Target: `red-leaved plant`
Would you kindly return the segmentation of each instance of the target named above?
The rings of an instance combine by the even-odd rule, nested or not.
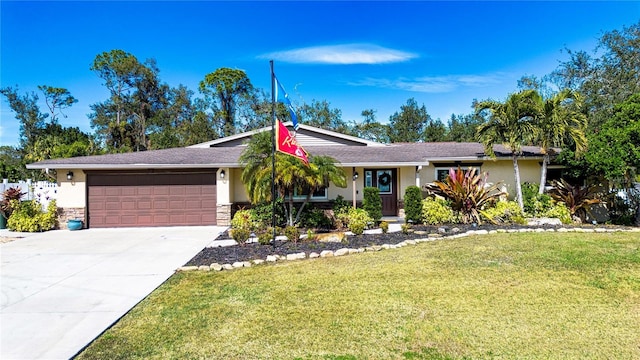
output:
[[[436,181],[433,183],[425,185],[425,189],[432,194],[440,196],[450,201],[452,209],[460,214],[462,223],[470,223],[472,222],[481,223],[480,211],[497,201],[504,193],[498,189],[500,184],[488,185],[487,181],[488,175],[487,173],[476,174],[477,169],[471,168],[465,171],[459,168],[450,168],[448,177],[443,181]]]
[[[12,187],[5,190],[2,194],[2,198],[0,201],[0,216],[2,216],[7,220],[11,214],[13,210],[11,203],[12,200],[20,200],[22,196],[27,193],[21,192],[20,188],[16,187]]]
[[[552,188],[548,193],[556,201],[564,203],[569,209],[572,216],[578,217],[583,222],[585,221],[587,214],[590,214],[590,207],[595,204],[603,202],[598,197],[597,188],[593,186],[579,186],[573,185],[562,179],[558,181],[551,181]]]

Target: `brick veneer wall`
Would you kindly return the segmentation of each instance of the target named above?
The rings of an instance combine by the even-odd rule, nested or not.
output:
[[[83,228],[87,228],[87,222],[85,216],[85,208],[58,208],[58,220],[60,229],[68,229],[67,224],[67,220],[78,219],[83,221]]]

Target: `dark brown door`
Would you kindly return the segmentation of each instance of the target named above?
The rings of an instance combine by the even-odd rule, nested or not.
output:
[[[124,173],[88,173],[87,177],[88,195],[88,227],[135,227],[158,226],[216,225],[216,182],[215,170],[203,172]]]
[[[383,216],[397,216],[397,173],[396,169],[365,169],[365,173],[364,186],[369,187],[377,187],[379,190],[380,196],[382,203],[382,212]]]

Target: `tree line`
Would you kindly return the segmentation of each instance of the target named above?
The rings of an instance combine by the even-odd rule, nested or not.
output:
[[[327,100],[314,100],[296,106],[301,123],[380,142],[481,141],[490,149],[492,144],[505,144],[512,152],[515,170],[521,147],[525,145],[539,145],[545,157],[544,166],[552,160],[568,166],[568,175],[573,178],[605,180],[612,186],[629,186],[635,179],[640,160],[640,23],[603,33],[593,51],[564,49],[570,57],[551,73],[540,78],[524,75],[517,84],[517,90],[502,100],[474,100],[471,114],[454,114],[445,122],[431,118],[425,106],[412,97],[384,123],[377,119],[375,109],[364,109],[360,120],[344,120],[340,109],[332,108]],[[87,134],[74,127],[63,128],[57,120],[77,101],[68,90],[45,85],[38,87],[40,93],[20,93],[18,88],[7,87],[0,90],[20,124],[20,143],[18,147],[0,147],[1,177],[11,179],[43,176],[37,173],[27,174],[24,163],[51,158],[157,149],[185,146],[271,125],[271,95],[254,86],[244,71],[228,68],[220,68],[206,75],[199,85],[198,94],[182,85],[173,88],[161,80],[159,69],[154,59],[141,61],[132,54],[117,49],[97,54],[90,68],[103,82],[110,95],[106,100],[91,105],[90,122],[93,133]],[[289,115],[282,105],[278,103],[277,116],[286,120]],[[48,109],[39,109],[39,95],[44,97]],[[554,149],[559,147],[563,150],[557,158]]]

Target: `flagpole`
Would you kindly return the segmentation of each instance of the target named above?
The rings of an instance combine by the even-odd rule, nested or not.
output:
[[[276,145],[275,130],[276,120],[275,87],[275,83],[274,64],[273,60],[270,60],[271,80],[271,92],[272,102],[271,106],[272,116],[272,171],[271,184],[272,206],[272,229],[273,247],[275,247],[276,235],[276,204],[275,167],[276,160],[275,159]]]

